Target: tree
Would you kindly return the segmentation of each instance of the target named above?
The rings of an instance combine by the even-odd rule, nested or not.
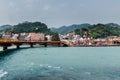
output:
[[[80,29],[76,29],[75,32],[75,34],[80,35]]]
[[[52,41],[60,41],[59,35],[56,33],[55,32],[52,36]]]

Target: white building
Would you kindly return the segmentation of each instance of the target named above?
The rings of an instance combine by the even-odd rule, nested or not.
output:
[[[46,34],[47,41],[51,41],[52,37],[53,36],[47,35]]]

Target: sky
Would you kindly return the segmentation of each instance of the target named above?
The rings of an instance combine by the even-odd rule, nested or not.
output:
[[[44,23],[48,25],[48,27],[58,27],[66,25],[78,24],[87,23],[93,24],[102,23],[111,23],[111,22],[120,24],[120,0],[0,0],[0,25],[9,24],[13,25],[26,21],[35,22],[33,21],[38,21]]]

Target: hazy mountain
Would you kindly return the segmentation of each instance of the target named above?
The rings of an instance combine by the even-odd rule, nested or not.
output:
[[[86,23],[84,24],[75,24],[68,26],[63,26],[59,28],[51,28],[52,31],[55,32],[63,34],[73,31],[77,29],[79,29],[85,27],[85,28],[91,26],[90,24]]]
[[[64,26],[57,28],[51,28],[51,31],[58,33],[64,34],[75,30],[77,29],[86,28],[93,25],[86,23],[83,24],[75,24],[68,26]],[[29,24],[29,28],[24,27],[24,25],[20,24],[14,26],[10,25],[4,25],[0,26],[0,33],[4,33],[2,32],[9,30],[14,29],[15,26],[17,26],[16,29],[18,29],[14,31],[22,30],[21,29],[21,28],[24,30],[29,30],[30,29],[30,25]],[[105,26],[112,27],[120,27],[120,25],[115,23],[109,23],[104,25],[107,25]],[[43,25],[42,22],[41,25]],[[31,22],[31,24],[32,24],[32,23]],[[21,25],[21,26],[20,27],[20,25]],[[32,30],[32,29],[31,28],[31,30]],[[20,28],[20,29],[19,29],[19,28]]]
[[[11,25],[3,25],[1,26],[0,27],[0,33],[1,33],[7,30],[8,29],[13,28],[13,26]]]
[[[77,29],[86,28],[93,25],[86,23],[84,24],[76,24],[68,26],[64,26],[57,28],[51,28],[52,31],[55,32],[62,34],[68,33]],[[109,23],[104,25],[107,25],[105,26],[112,27],[120,27],[120,25],[115,23]]]
[[[120,27],[120,25],[115,23],[109,23],[105,25],[108,25],[106,26],[113,27]]]

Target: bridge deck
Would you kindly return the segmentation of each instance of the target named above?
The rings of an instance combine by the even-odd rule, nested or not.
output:
[[[68,47],[68,45],[61,41],[27,41],[13,40],[0,40],[0,46],[3,47],[3,51],[4,50],[8,49],[6,48],[13,45],[16,45],[17,49],[18,47],[19,49],[20,45],[31,45],[29,46],[33,47],[33,45],[39,44],[40,45],[44,45],[46,48],[47,45],[51,45],[62,46],[67,45]]]

